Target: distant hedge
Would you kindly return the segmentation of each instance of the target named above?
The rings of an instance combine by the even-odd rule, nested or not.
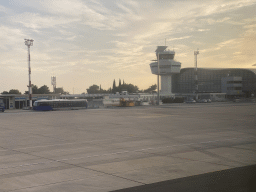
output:
[[[166,98],[162,99],[162,102],[165,103],[183,103],[184,102],[184,98],[182,97],[177,97],[175,98]]]

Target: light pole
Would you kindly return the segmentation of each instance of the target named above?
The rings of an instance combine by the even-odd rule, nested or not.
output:
[[[52,76],[51,79],[51,83],[53,86],[53,92],[56,93],[56,76]]]
[[[160,73],[159,66],[159,51],[158,54],[157,58],[158,62],[158,69],[157,82],[157,105],[159,105],[160,100],[159,87],[159,77]]]
[[[24,39],[25,41],[25,45],[28,46],[28,64],[29,80],[28,90],[29,92],[29,106],[31,110],[32,108],[32,92],[31,79],[31,75],[30,60],[30,46],[33,46],[33,41],[35,40],[29,39]]]
[[[195,59],[194,57],[195,63],[195,88],[196,100],[198,100],[198,84],[197,69],[197,55],[199,54],[199,50],[197,48],[197,51],[194,51],[194,55]]]

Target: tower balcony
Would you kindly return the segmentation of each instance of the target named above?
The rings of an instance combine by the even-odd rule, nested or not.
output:
[[[181,63],[173,60],[159,60],[159,74],[162,75],[170,75],[178,73],[180,73],[181,65]],[[150,66],[152,74],[156,74],[157,76],[158,72],[158,62],[154,62],[150,64]]]

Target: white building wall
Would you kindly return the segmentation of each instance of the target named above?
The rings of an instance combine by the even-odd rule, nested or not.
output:
[[[15,109],[15,97],[14,96],[10,96],[9,99],[9,109]]]
[[[228,77],[225,77],[221,79],[221,89],[222,93],[227,93],[227,95],[238,95],[242,94],[242,77],[232,76]]]

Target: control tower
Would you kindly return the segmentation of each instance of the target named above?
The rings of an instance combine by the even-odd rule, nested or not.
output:
[[[181,63],[174,60],[175,53],[174,51],[166,50],[167,46],[158,46],[155,52],[156,52],[156,54],[157,60],[152,60],[156,62],[154,62],[150,64],[150,66],[152,74],[158,75],[158,72],[161,77],[161,92],[160,90],[161,95],[167,95],[172,94],[172,74],[175,74],[180,73],[181,65]],[[159,69],[158,67],[158,61],[159,62]]]

